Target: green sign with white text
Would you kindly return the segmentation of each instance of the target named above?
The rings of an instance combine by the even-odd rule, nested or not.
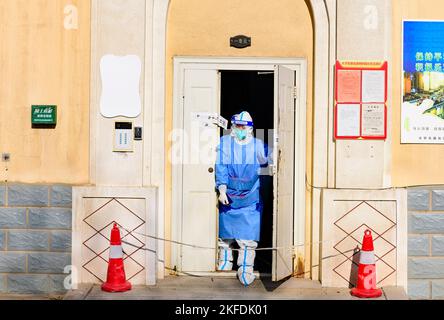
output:
[[[57,122],[57,106],[51,105],[33,105],[32,108],[32,124],[35,125],[55,125]]]

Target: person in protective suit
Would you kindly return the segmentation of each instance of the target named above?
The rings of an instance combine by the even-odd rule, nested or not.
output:
[[[260,140],[253,137],[253,120],[248,112],[243,112],[232,117],[231,135],[226,135],[222,137],[217,150],[216,173],[216,187],[219,192],[219,248],[218,271],[231,271],[233,267],[233,257],[231,245],[236,241],[240,248],[238,259],[238,278],[243,285],[247,286],[253,283],[255,279],[254,270],[254,262],[260,234],[261,219],[263,206],[260,197],[260,175],[261,167],[266,167],[268,163],[267,146]]]

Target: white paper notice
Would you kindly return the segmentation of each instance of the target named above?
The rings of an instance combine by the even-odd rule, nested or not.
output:
[[[337,104],[337,136],[342,137],[360,137],[360,104]]]
[[[362,135],[365,137],[383,137],[385,134],[385,104],[364,104],[362,112]]]
[[[385,71],[372,71],[364,70],[362,77],[362,103],[385,103]]]
[[[221,116],[216,113],[201,112],[199,113],[192,113],[192,117],[193,121],[199,121],[201,127],[209,127],[214,125],[226,129],[224,130],[228,130],[228,120],[227,120]]]

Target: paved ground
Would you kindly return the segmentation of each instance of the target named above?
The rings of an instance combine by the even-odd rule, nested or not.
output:
[[[75,291],[68,292],[64,299],[67,300],[214,300],[271,300],[275,299],[282,300],[359,300],[358,298],[351,296],[348,289],[322,288],[319,282],[292,278],[282,283],[274,283],[267,279],[256,281],[251,287],[247,288],[242,287],[238,280],[233,278],[189,277],[184,276],[180,277],[169,277],[159,282],[158,285],[151,287],[135,287],[132,291],[125,293],[113,293],[113,294],[102,292],[99,285],[85,285]],[[387,287],[383,289],[384,295],[376,300],[406,300],[408,299],[402,288],[392,287]]]
[[[0,301],[21,300],[62,300],[64,299],[64,295],[0,295]]]

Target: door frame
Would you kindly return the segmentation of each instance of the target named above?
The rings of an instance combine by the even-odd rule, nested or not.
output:
[[[293,244],[304,247],[301,253],[303,260],[307,255],[306,251],[311,249],[310,245],[305,245],[306,215],[306,147],[307,81],[307,60],[303,58],[274,58],[232,57],[187,57],[179,56],[174,58],[173,99],[173,128],[183,128],[183,102],[182,98],[184,87],[184,69],[230,70],[261,71],[274,71],[274,65],[282,65],[296,72],[297,93],[295,123],[296,132],[294,165],[295,169],[295,183],[294,188],[295,192],[294,221],[294,235]],[[178,241],[182,239],[181,229],[182,221],[182,205],[180,193],[175,191],[181,189],[182,183],[182,166],[172,165],[172,213],[171,217],[172,239]],[[180,266],[179,250],[176,244],[171,244],[171,267]]]

